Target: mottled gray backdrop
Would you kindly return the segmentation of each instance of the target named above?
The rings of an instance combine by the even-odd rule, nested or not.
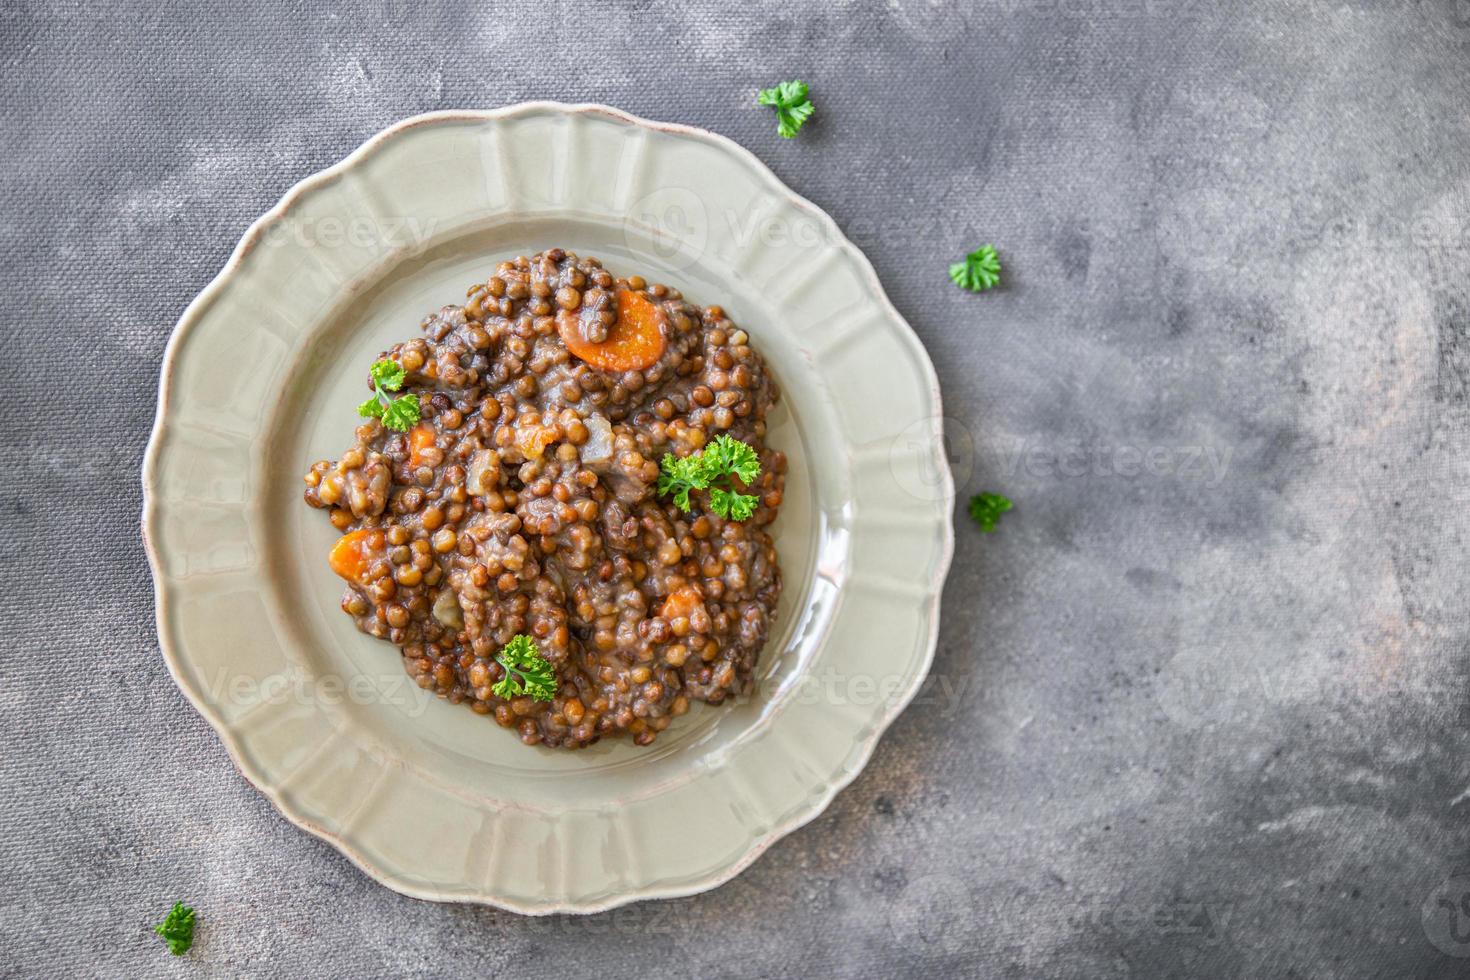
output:
[[[1464,977],[1470,973],[1470,781],[1465,543],[1470,462],[1470,7],[1463,1],[1005,0],[974,6],[913,0],[446,4],[0,2],[0,455],[0,580],[6,636],[0,661],[0,975],[861,977]],[[169,682],[155,641],[149,575],[138,533],[139,475],[166,334],[252,221],[294,183],[410,113],[545,98],[607,102],[642,115],[715,129],[747,146],[857,239],[930,352],[943,384],[960,492],[1002,490],[1017,502],[993,536],[961,522],[932,685],[884,739],[865,774],[820,817],[714,893],[587,919],[540,919],[408,900],[372,883],[327,845],[291,827],[237,774],[214,734]],[[789,76],[809,80],[819,115],[798,140],[781,141],[755,90]],[[1004,291],[973,297],[946,284],[947,262],[991,240],[1008,268]],[[177,896],[196,904],[204,923],[194,952],[173,962],[147,928]]]

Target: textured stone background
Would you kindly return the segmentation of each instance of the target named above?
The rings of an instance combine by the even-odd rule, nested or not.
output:
[[[677,2],[462,4],[0,3],[0,293],[5,324],[0,373],[3,654],[0,658],[0,973],[5,975],[664,976],[1021,977],[1461,977],[1470,972],[1470,747],[1467,735],[1466,469],[1470,454],[1470,121],[1470,10],[1460,1],[1001,0],[983,7],[861,2]],[[855,237],[933,356],[944,388],[960,491],[1004,490],[1018,505],[992,537],[961,525],[932,688],[883,741],[866,773],[821,817],[715,893],[587,919],[527,920],[491,910],[416,903],[372,883],[326,845],[294,829],[239,777],[214,735],[169,682],[154,639],[148,571],[138,534],[139,472],[166,334],[248,225],[290,186],[401,117],[433,108],[497,106],[533,97],[596,101],[721,132],[749,147]],[[820,116],[796,141],[778,141],[755,88],[794,75],[811,82]],[[978,241],[996,242],[1010,270],[1006,290],[976,298],[946,285],[945,263]],[[175,963],[146,929],[176,896],[191,899],[205,920],[195,952]]]

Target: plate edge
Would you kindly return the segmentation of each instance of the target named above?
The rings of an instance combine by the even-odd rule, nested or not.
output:
[[[652,121],[603,104],[537,100],[487,110],[467,109],[440,110],[408,117],[376,133],[337,163],[304,177],[289,188],[279,202],[251,223],[222,269],[186,307],[169,336],[160,367],[157,406],[141,469],[142,498],[140,529],[153,581],[156,632],[165,664],[177,687],[219,736],[237,770],[291,823],[330,843],[370,877],[397,892],[423,900],[464,904],[485,904],[526,915],[593,914],[645,899],[682,897],[703,892],[731,880],[779,840],[820,816],[840,791],[852,783],[869,762],[883,734],[915,697],[932,667],[938,643],[942,589],[953,559],[955,537],[952,519],[945,521],[929,587],[928,636],[922,660],[907,690],[884,709],[842,770],[824,785],[815,806],[772,827],[769,832],[752,842],[741,858],[686,885],[638,889],[600,901],[565,901],[531,905],[488,895],[442,896],[417,887],[368,863],[345,839],[291,812],[277,792],[264,786],[246,770],[241,746],[214,712],[182,681],[178,659],[166,631],[166,599],[162,581],[163,563],[156,536],[157,499],[153,487],[162,447],[175,358],[197,322],[257,244],[267,226],[285,217],[301,198],[351,170],[385,143],[417,127],[456,121],[492,121],[541,112],[607,116],[632,126],[699,139],[735,156],[763,178],[779,195],[826,227],[830,242],[853,258],[885,315],[903,327],[902,335],[923,368],[933,410],[932,435],[943,484],[943,500],[954,502],[954,480],[943,454],[943,405],[936,370],[915,330],[893,305],[867,256],[850,241],[829,214],[785,184],[758,156],[732,139],[697,126]]]

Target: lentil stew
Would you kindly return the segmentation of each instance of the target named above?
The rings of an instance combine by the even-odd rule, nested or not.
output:
[[[327,561],[347,583],[341,606],[362,631],[398,645],[407,671],[419,686],[517,730],[523,743],[575,749],[623,733],[646,746],[694,701],[716,704],[751,690],[755,665],[770,631],[782,583],[770,528],[781,503],[787,459],[765,445],[766,417],[780,393],[749,337],[716,306],[695,307],[672,288],[610,273],[596,260],[552,249],[503,263],[458,306],[444,307],[422,321],[423,334],[383,353],[405,371],[402,392],[417,396],[421,420],[403,433],[367,418],[339,459],[315,462],[306,474],[305,499],[342,532]],[[662,456],[686,457],[726,433],[750,445],[760,457],[760,475],[742,490],[758,499],[748,521],[727,520],[697,501],[688,513],[656,492]],[[554,669],[558,685],[551,701],[497,697],[492,688],[505,674],[496,652],[524,632]]]

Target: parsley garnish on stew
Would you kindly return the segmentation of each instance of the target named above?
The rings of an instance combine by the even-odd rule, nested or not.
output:
[[[969,253],[963,261],[951,265],[949,271],[950,279],[959,287],[975,292],[981,292],[995,287],[1000,281],[1001,266],[995,249],[990,245],[986,245]]]
[[[786,139],[794,137],[814,112],[814,107],[808,98],[808,85],[800,80],[784,81],[772,88],[761,90],[757,103],[775,108],[778,120],[778,134]]]
[[[176,902],[163,921],[154,926],[155,933],[164,938],[171,953],[176,956],[182,955],[191,948],[195,925],[195,910],[191,907],[186,907],[180,902]]]
[[[733,482],[735,478],[748,487],[759,476],[761,467],[757,453],[748,444],[727,435],[720,435],[698,452],[679,459],[668,452],[663,456],[657,487],[659,496],[672,495],[675,505],[686,513],[692,509],[690,493],[695,490],[708,490],[711,510],[719,516],[736,521],[746,521],[754,512],[759,502],[758,496],[738,492]]]
[[[492,691],[496,696],[508,700],[528,693],[534,700],[552,701],[557,686],[553,666],[541,656],[531,637],[525,634],[518,634],[501,649],[495,660],[505,669],[505,677],[492,686]]]
[[[409,393],[390,400],[388,394],[399,390],[404,384],[406,373],[401,365],[390,359],[383,359],[374,363],[370,369],[375,388],[374,395],[358,407],[358,415],[379,418],[387,428],[397,431],[405,431],[420,420],[420,406],[416,395]]]
[[[985,492],[971,497],[968,508],[970,516],[978,523],[982,531],[988,533],[993,532],[1002,513],[1012,510],[1012,501],[1002,495]]]

